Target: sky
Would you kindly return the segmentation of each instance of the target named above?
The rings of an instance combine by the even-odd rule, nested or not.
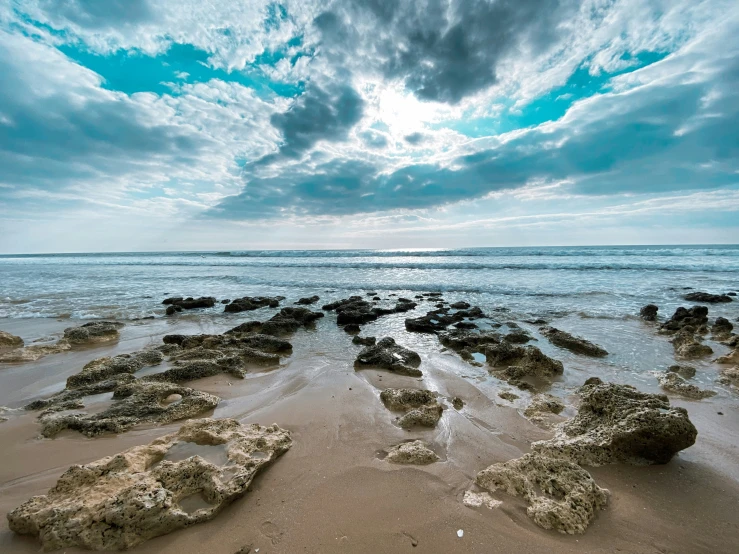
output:
[[[315,248],[431,248],[532,245],[739,243],[739,1],[726,0],[289,0],[0,0],[0,253]]]

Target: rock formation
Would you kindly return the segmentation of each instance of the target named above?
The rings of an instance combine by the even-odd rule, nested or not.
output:
[[[685,300],[696,302],[713,303],[725,303],[732,302],[731,296],[724,294],[714,294],[703,292],[693,292],[684,296]]]
[[[658,380],[662,388],[669,392],[671,392],[687,398],[698,400],[714,396],[716,392],[708,390],[703,390],[696,386],[685,381],[678,373],[669,371],[658,376]]]
[[[641,308],[640,312],[640,316],[642,320],[649,321],[656,321],[659,307],[653,304],[649,304]]]
[[[355,368],[359,369],[369,367],[383,369],[402,374],[413,376],[422,376],[422,372],[418,368],[421,362],[420,356],[415,352],[396,344],[394,339],[390,337],[385,337],[377,342],[375,345],[364,348],[359,354],[355,362]]]
[[[423,441],[419,440],[408,442],[404,442],[389,449],[385,460],[391,463],[402,464],[426,465],[438,461],[439,457],[433,450],[429,449]]]
[[[390,388],[384,390],[379,397],[389,410],[404,412],[403,416],[399,417],[397,422],[399,426],[406,429],[418,426],[429,427],[434,427],[442,416],[443,408],[438,402],[436,396],[432,391],[421,389],[396,389]]]
[[[568,350],[575,353],[595,357],[604,357],[608,355],[607,351],[601,347],[585,339],[571,335],[571,334],[553,327],[541,327],[540,332],[554,345]]]

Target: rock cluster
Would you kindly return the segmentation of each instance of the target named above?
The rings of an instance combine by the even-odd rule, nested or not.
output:
[[[661,331],[667,333],[674,333],[686,327],[691,327],[694,332],[700,332],[708,322],[708,308],[701,306],[694,306],[689,309],[682,307],[677,308],[672,317],[660,326]]]
[[[732,336],[733,324],[727,319],[723,317],[717,317],[712,327],[711,328],[711,332],[714,340],[723,341],[728,339]]]
[[[267,307],[274,308],[278,307],[280,302],[285,298],[281,296],[273,297],[250,297],[247,296],[235,299],[229,304],[224,307],[224,312],[229,313],[239,313],[245,311],[252,311],[260,308]]]
[[[352,296],[348,298],[324,305],[322,309],[326,311],[335,311],[337,315],[337,324],[343,326],[349,324],[356,324],[358,325],[377,320],[379,317],[396,313],[400,313],[409,311],[415,308],[417,304],[409,299],[403,298],[399,298],[393,308],[385,308],[377,306],[377,301],[370,302],[365,300],[360,296]]]
[[[389,449],[385,460],[391,463],[400,464],[427,465],[435,462],[439,460],[438,455],[432,450],[421,440],[416,440],[408,442],[404,442]]]
[[[731,296],[724,294],[714,294],[703,292],[693,292],[684,296],[685,300],[696,302],[711,303],[725,303],[732,302]]]
[[[676,334],[672,341],[677,356],[687,359],[693,359],[710,355],[713,351],[710,346],[702,344],[702,336],[708,333],[708,308],[701,306],[693,306],[690,310],[680,306],[671,318],[660,326],[660,332],[668,334]]]
[[[595,357],[604,357],[608,355],[607,351],[601,347],[585,339],[571,335],[571,334],[553,327],[543,327],[539,330],[554,345],[571,351],[575,353]]]
[[[86,465],[70,467],[46,495],[35,496],[8,514],[9,526],[15,533],[37,536],[45,550],[79,547],[94,550],[127,550],[147,540],[215,517],[224,507],[246,493],[254,477],[290,448],[292,443],[289,432],[275,426],[243,425],[232,419],[211,420],[205,419],[186,422],[178,432],[159,438],[147,445],[139,446]]]
[[[94,384],[120,374],[132,374],[145,367],[159,365],[165,358],[160,351],[151,349],[137,352],[130,354],[123,354],[112,357],[105,357],[96,359],[83,366],[82,371],[69,377],[66,383],[67,389],[73,389]]]
[[[312,311],[306,308],[298,307],[286,307],[265,322],[254,321],[246,322],[228,331],[227,334],[242,333],[257,333],[268,335],[280,336],[293,333],[302,327],[306,327],[318,319],[324,317],[324,313]]]
[[[352,338],[352,343],[356,345],[371,346],[376,344],[376,337],[361,337],[357,335]]]
[[[378,341],[375,345],[366,347],[359,353],[355,362],[355,368],[359,369],[368,367],[384,369],[401,374],[418,377],[422,376],[422,372],[417,369],[421,362],[420,356],[415,352],[396,344],[394,339],[390,337],[385,337]]]
[[[452,306],[458,306],[465,305],[470,309],[460,309],[451,313],[449,308],[443,307],[430,311],[425,315],[417,318],[409,318],[405,320],[405,326],[408,331],[432,334],[442,332],[450,325],[460,323],[468,323],[463,320],[473,320],[483,318],[486,316],[479,307],[469,308],[469,303],[463,302]]]
[[[404,388],[398,389],[388,388],[381,393],[380,398],[388,409],[405,413],[397,420],[398,425],[403,428],[411,428],[416,426],[435,427],[441,416],[444,408],[438,403],[435,393],[429,390]]]

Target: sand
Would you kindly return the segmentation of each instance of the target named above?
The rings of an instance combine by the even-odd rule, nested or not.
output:
[[[697,443],[665,465],[638,467],[621,464],[588,469],[600,486],[611,490],[611,501],[582,536],[567,536],[538,528],[526,514],[524,501],[502,494],[493,495],[504,503],[494,509],[465,507],[462,500],[478,472],[493,463],[507,461],[528,452],[532,441],[549,438],[552,434],[524,418],[515,405],[498,398],[491,380],[482,378],[470,366],[429,338],[422,351],[422,379],[373,370],[354,371],[353,360],[360,349],[331,321],[323,321],[315,331],[299,331],[291,340],[295,351],[279,368],[251,370],[243,381],[223,374],[187,384],[223,398],[213,417],[232,417],[244,423],[277,424],[291,432],[294,447],[253,483],[251,492],[221,513],[215,520],[151,540],[133,549],[137,553],[187,554],[191,553],[232,554],[249,545],[260,553],[335,552],[476,552],[713,553],[734,552],[739,531],[739,409],[724,397],[697,402],[673,400],[674,404],[687,407],[699,433]],[[45,493],[69,465],[93,461],[176,430],[179,424],[137,428],[124,434],[88,439],[75,432],[63,432],[54,440],[40,438],[35,413],[23,413],[0,424],[0,553],[37,553],[40,545],[35,538],[17,536],[8,530],[5,514],[33,495]],[[64,379],[92,359],[158,344],[165,333],[223,332],[234,322],[188,316],[174,321],[143,322],[126,325],[117,344],[49,356],[34,363],[0,368],[0,404],[13,408],[63,388]],[[397,414],[385,408],[378,395],[386,387],[415,387],[435,390],[447,406],[436,428],[405,430],[396,425]],[[391,446],[410,439],[422,439],[440,456],[440,461],[424,466],[392,465],[383,460],[383,453]],[[32,339],[34,334],[27,323],[4,324],[2,329]],[[52,333],[70,325],[68,321],[55,326],[47,322],[43,333]],[[460,412],[450,406],[454,396],[465,400]],[[392,334],[403,345],[402,333]]]

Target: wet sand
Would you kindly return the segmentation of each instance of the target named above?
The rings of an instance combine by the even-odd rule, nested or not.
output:
[[[277,424],[291,431],[295,446],[253,482],[251,492],[228,507],[212,521],[148,541],[132,551],[142,553],[191,553],[232,554],[248,544],[261,553],[326,552],[545,552],[723,553],[735,551],[739,528],[739,408],[725,396],[700,402],[672,401],[687,408],[699,432],[697,443],[664,466],[635,467],[622,464],[589,469],[598,484],[611,490],[610,502],[582,536],[567,536],[539,528],[527,517],[525,502],[503,494],[493,495],[504,504],[495,509],[465,507],[461,498],[478,472],[491,464],[515,458],[528,451],[530,442],[550,437],[550,432],[533,425],[519,413],[516,405],[497,398],[494,387],[507,388],[482,377],[484,369],[472,367],[441,347],[434,337],[415,337],[412,348],[422,354],[423,379],[370,370],[354,371],[353,362],[358,349],[328,316],[314,330],[300,331],[290,339],[295,350],[278,369],[251,369],[244,380],[222,375],[187,383],[191,387],[218,395],[223,399],[212,416],[233,417],[245,423]],[[39,552],[38,540],[9,532],[5,514],[32,496],[45,493],[71,464],[89,462],[174,431],[180,424],[136,428],[120,435],[88,439],[75,432],[64,432],[55,439],[40,439],[34,412],[15,415],[0,425],[0,552]],[[114,353],[130,352],[161,341],[163,333],[221,332],[235,325],[233,321],[189,316],[177,319],[128,323],[116,344],[53,355],[33,363],[0,368],[0,405],[15,407],[63,388],[64,379],[90,360]],[[447,407],[435,429],[406,431],[393,424],[397,415],[385,408],[379,398],[381,389],[394,386],[427,388],[437,391]],[[427,441],[442,459],[427,466],[394,466],[382,460],[382,452],[391,446],[416,437]],[[66,322],[47,322],[46,335],[71,324]],[[458,396],[466,403],[460,412],[451,407],[451,398]],[[412,340],[396,329],[392,334],[403,345]],[[3,323],[3,330],[14,332],[13,325]],[[82,551],[68,547],[68,554]],[[24,338],[33,337],[29,327]]]

